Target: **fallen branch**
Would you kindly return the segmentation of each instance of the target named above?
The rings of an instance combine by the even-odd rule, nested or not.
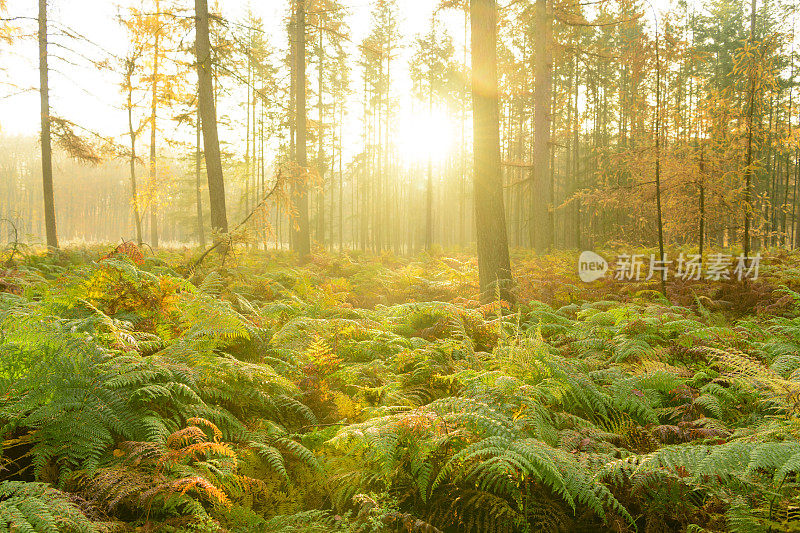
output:
[[[267,201],[278,190],[282,183],[282,171],[279,171],[274,186],[261,200],[253,209],[234,229],[232,233],[236,231],[246,224],[253,216]],[[228,243],[230,239],[226,238],[220,238],[215,243],[202,253],[200,257],[196,261],[190,268],[190,272],[192,275],[209,253],[224,243]]]

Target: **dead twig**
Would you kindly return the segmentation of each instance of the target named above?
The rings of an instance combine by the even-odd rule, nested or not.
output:
[[[239,224],[234,228],[233,233],[246,224],[261,207],[265,205],[268,199],[272,197],[275,192],[279,189],[283,182],[282,171],[279,171],[274,186]],[[190,276],[194,273],[198,267],[210,252],[214,250],[224,243],[229,245],[230,239],[228,238],[220,238],[211,246],[203,252],[190,268]]]

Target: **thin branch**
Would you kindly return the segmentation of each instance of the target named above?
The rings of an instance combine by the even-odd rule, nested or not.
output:
[[[247,223],[260,208],[265,205],[267,201],[278,189],[283,184],[282,169],[276,177],[276,181],[273,187],[250,212],[234,229],[232,233],[238,230]],[[199,266],[209,253],[227,241],[224,239],[219,239],[202,254],[190,268],[190,272],[194,273]]]

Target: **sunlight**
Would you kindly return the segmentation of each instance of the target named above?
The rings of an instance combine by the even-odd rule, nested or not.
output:
[[[430,113],[414,113],[407,116],[401,117],[398,127],[398,148],[402,159],[409,163],[419,163],[426,162],[430,156],[434,163],[443,161],[455,149],[456,139],[459,134],[458,126],[448,113],[440,109],[435,109]]]

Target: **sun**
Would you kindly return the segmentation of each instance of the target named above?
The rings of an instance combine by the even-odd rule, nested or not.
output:
[[[442,162],[451,154],[455,147],[455,143],[458,132],[456,124],[450,114],[440,109],[434,109],[429,113],[413,113],[400,118],[398,126],[398,147],[400,156],[405,162],[413,164],[427,162],[429,158],[434,163]]]

